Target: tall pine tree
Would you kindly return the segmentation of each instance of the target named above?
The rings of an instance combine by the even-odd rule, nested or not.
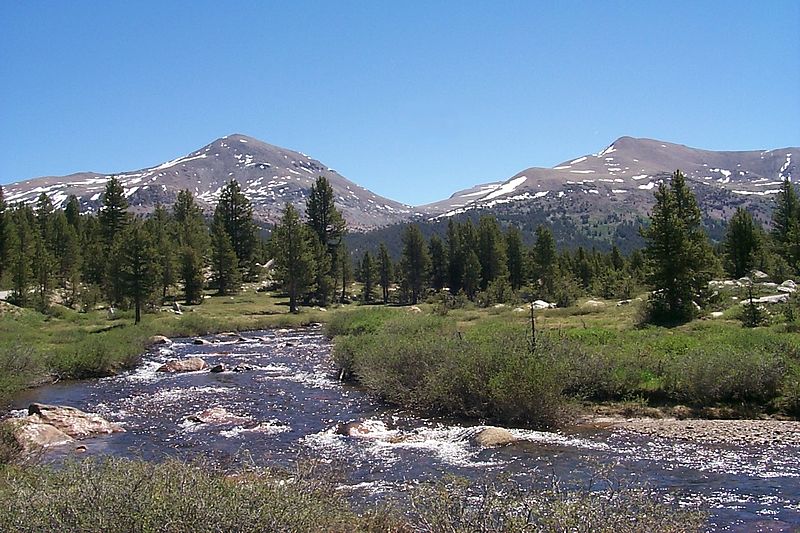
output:
[[[275,255],[275,263],[276,273],[289,297],[290,313],[298,313],[298,304],[312,285],[315,271],[313,248],[312,243],[316,236],[310,234],[309,229],[301,223],[299,215],[293,206],[287,202],[281,220],[272,233],[272,241],[271,246]]]
[[[412,224],[407,226],[404,231],[402,237],[403,248],[400,266],[404,279],[410,291],[411,299],[412,304],[417,304],[420,297],[425,289],[430,265],[430,260],[424,238],[418,227]]]
[[[392,261],[385,243],[380,244],[378,256],[379,282],[381,287],[383,303],[388,305],[389,299],[389,290],[393,277],[393,266]]]
[[[328,280],[323,280],[326,276],[334,280],[338,277],[342,277],[342,268],[346,269],[339,249],[346,230],[346,224],[341,213],[335,206],[333,189],[327,179],[320,176],[312,186],[306,202],[306,209],[307,223],[325,250],[328,256],[328,270],[325,271],[322,264],[318,265],[320,269],[317,274],[318,279],[315,296],[320,305],[325,305],[336,285],[335,283],[329,288]],[[341,287],[344,295],[345,287]]]
[[[253,217],[253,209],[251,203],[241,191],[241,187],[236,180],[232,178],[222,190],[214,214],[214,224],[220,226],[227,233],[230,244],[237,258],[238,267],[247,279],[252,279],[256,276],[255,255],[257,240],[256,226]]]
[[[159,288],[159,263],[156,249],[152,237],[142,223],[138,221],[128,225],[120,237],[117,252],[120,262],[120,280],[124,296],[128,298],[133,302],[135,315],[135,324],[139,324],[141,320],[141,312],[142,308]]]
[[[204,270],[208,260],[210,241],[207,228],[201,210],[195,201],[193,195],[189,190],[185,189],[179,192],[173,208],[173,216],[177,228],[178,250],[178,278],[183,283],[184,291],[184,299],[187,304],[198,304],[203,302],[202,293],[204,282]]]
[[[760,228],[748,211],[743,208],[739,207],[729,222],[724,245],[724,251],[726,259],[726,271],[735,278],[740,278],[746,275],[755,267],[757,256],[761,247],[761,233]]]

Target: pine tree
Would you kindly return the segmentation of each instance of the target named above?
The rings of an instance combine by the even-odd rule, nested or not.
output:
[[[555,292],[555,287],[558,269],[557,254],[554,237],[550,229],[540,224],[535,231],[536,239],[534,246],[531,252],[532,256],[531,262],[532,266],[532,280],[538,288],[539,295],[545,298],[549,298],[553,296]]]
[[[376,266],[369,251],[365,251],[360,266],[360,274],[363,283],[362,296],[362,301],[365,303],[372,303],[374,299],[374,293]]]
[[[249,280],[256,276],[254,256],[257,241],[256,228],[253,218],[253,209],[251,203],[241,191],[240,184],[233,178],[221,191],[218,203],[214,213],[214,224],[222,227],[228,235],[230,243],[237,258],[238,267],[242,273],[246,273]]]
[[[11,224],[9,212],[4,198],[4,194],[2,186],[0,186],[0,283],[2,283],[4,274],[8,268],[10,257],[9,258],[10,231]]]
[[[800,205],[794,185],[788,180],[784,180],[779,193],[776,198],[776,203],[772,217],[772,235],[777,244],[782,247],[788,246],[789,242],[789,234],[795,224],[797,224],[800,217]]]
[[[466,253],[463,272],[463,277],[461,283],[462,288],[467,296],[470,300],[474,299],[480,287],[481,279],[481,265],[478,255],[474,249],[469,249]]]
[[[111,177],[107,183],[102,198],[102,206],[99,211],[98,219],[106,248],[110,250],[113,246],[117,237],[122,233],[127,225],[130,221],[130,216],[127,211],[128,205],[122,185],[116,177]]]
[[[231,243],[229,235],[224,226],[221,220],[216,220],[212,227],[211,239],[212,253],[211,265],[212,269],[212,280],[216,286],[219,295],[225,295],[234,294],[238,292],[241,281],[241,275],[238,258]]]
[[[173,216],[177,229],[178,251],[178,276],[184,287],[184,296],[186,304],[197,304],[202,303],[202,291],[204,283],[204,270],[206,265],[210,243],[208,232],[201,210],[197,205],[191,192],[187,189],[179,192],[173,208]]]
[[[67,201],[64,213],[68,223],[74,228],[75,232],[79,235],[81,230],[80,203],[75,195],[68,195]]]
[[[58,210],[55,215],[53,221],[53,233],[54,237],[53,252],[56,263],[56,276],[61,287],[69,291],[69,304],[73,305],[76,300],[80,283],[81,261],[81,250],[79,237],[74,226],[69,223],[64,211]]]
[[[141,320],[141,310],[144,304],[148,302],[158,288],[160,275],[157,253],[152,237],[141,223],[137,222],[128,225],[121,236],[117,254],[120,260],[120,279],[124,296],[131,299],[134,305],[135,315],[135,324],[139,324]]]
[[[158,284],[162,299],[166,298],[169,288],[177,282],[178,274],[178,268],[175,242],[173,236],[175,230],[173,221],[169,213],[164,206],[159,203],[155,207],[153,214],[145,223],[145,228],[152,238],[159,264],[159,277]]]
[[[45,193],[41,193],[37,201],[35,214],[36,224],[32,233],[34,242],[33,275],[36,283],[37,305],[40,310],[46,309],[49,305],[49,297],[53,287],[57,262],[53,252],[55,241],[53,228],[54,210],[52,202]]]
[[[462,233],[458,224],[451,218],[448,222],[447,235],[446,239],[448,249],[447,253],[448,261],[448,284],[450,292],[455,295],[461,290],[464,273],[465,251],[462,242]]]
[[[402,258],[400,264],[404,279],[408,285],[411,295],[412,304],[417,304],[420,296],[425,289],[430,260],[424,238],[417,225],[408,225],[403,233],[402,239],[403,245]]]
[[[298,302],[311,287],[313,282],[315,269],[312,245],[312,239],[317,237],[311,235],[307,227],[301,223],[298,213],[292,205],[287,202],[280,222],[275,228],[272,234],[272,248],[275,254],[275,265],[277,275],[289,296],[290,313],[298,312]]]
[[[524,250],[521,232],[515,227],[510,227],[505,235],[507,256],[507,266],[509,277],[509,282],[513,291],[518,291],[524,283],[525,272],[524,259]]]
[[[340,303],[345,304],[347,301],[347,295],[346,291],[348,282],[352,279],[352,267],[349,252],[345,243],[343,242],[337,247],[338,257],[338,272],[341,283],[341,288]]]
[[[33,281],[33,269],[35,238],[35,218],[29,206],[18,206],[11,214],[9,228],[9,248],[10,269],[12,280],[12,292],[11,299],[17,306],[25,306],[29,299],[29,288]]]
[[[319,241],[324,247],[329,258],[327,262],[330,269],[326,272],[321,272],[317,274],[318,279],[327,275],[336,280],[338,271],[341,278],[342,266],[341,254],[338,249],[346,232],[346,224],[341,213],[335,206],[333,189],[327,179],[320,176],[312,186],[306,202],[306,214],[309,226]],[[324,306],[330,296],[326,291],[328,287],[328,283],[317,283],[315,298]],[[346,288],[342,285],[342,295]],[[323,267],[320,263],[319,268]]]
[[[695,305],[701,304],[710,279],[711,251],[706,236],[701,227],[701,215],[694,196],[689,189],[681,172],[677,171],[673,175],[669,186],[662,182],[655,192],[656,204],[652,212],[650,226],[641,231],[646,241],[645,255],[649,263],[648,281],[654,291],[649,301],[650,320],[662,323],[672,323],[690,320],[695,314]]]
[[[724,247],[726,259],[726,270],[735,278],[740,278],[746,275],[755,267],[756,259],[761,247],[760,228],[749,213],[743,208],[739,207],[729,222]]]
[[[478,229],[478,255],[481,266],[481,289],[484,290],[496,279],[507,275],[505,241],[502,236],[496,217],[485,215],[480,218]]]
[[[389,300],[389,290],[391,282],[393,278],[393,265],[385,244],[382,242],[380,245],[378,257],[380,283],[382,291],[383,304],[388,304]]]
[[[443,242],[437,235],[431,237],[428,246],[430,261],[430,283],[432,288],[438,292],[442,290],[447,282],[448,272],[448,264],[445,246]]]
[[[306,227],[304,230],[308,237],[309,244],[314,261],[314,281],[312,284],[313,291],[305,295],[305,299],[309,301],[313,298],[319,306],[326,307],[335,291],[337,284],[335,277],[338,271],[337,265],[331,265],[332,261],[338,261],[339,257],[330,257],[328,248],[321,242],[315,233]]]

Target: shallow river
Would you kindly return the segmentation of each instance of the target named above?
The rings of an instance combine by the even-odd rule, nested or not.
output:
[[[148,352],[141,367],[129,373],[95,381],[58,384],[37,389],[18,399],[20,410],[32,401],[68,405],[103,415],[124,425],[126,432],[84,441],[89,454],[108,454],[156,459],[169,455],[191,458],[199,454],[218,459],[241,456],[246,450],[258,464],[287,466],[301,458],[316,458],[342,465],[348,480],[342,488],[357,498],[375,499],[415,481],[436,479],[446,472],[476,479],[507,474],[523,484],[535,483],[554,475],[567,480],[585,480],[604,465],[613,465],[614,474],[621,479],[648,483],[669,498],[690,504],[702,500],[712,510],[710,529],[729,531],[792,531],[800,528],[800,448],[784,446],[754,447],[733,445],[722,447],[639,435],[617,429],[552,433],[515,429],[522,442],[496,449],[478,449],[469,439],[480,427],[472,424],[422,419],[401,411],[387,409],[356,388],[339,383],[330,361],[331,346],[318,328],[295,330],[273,330],[244,333],[244,342],[212,336],[210,345],[192,345],[190,339],[177,339],[173,345]],[[155,372],[164,360],[192,355],[202,357],[210,364],[251,364],[254,369],[244,372],[169,374]],[[242,418],[223,425],[193,423],[188,417],[210,407],[221,407]],[[363,421],[373,430],[369,438],[346,437],[335,433],[340,422]]]

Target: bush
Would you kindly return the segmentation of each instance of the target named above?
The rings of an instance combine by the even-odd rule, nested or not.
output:
[[[73,462],[57,469],[41,466],[25,468],[5,467],[0,473],[0,503],[4,509],[0,516],[0,531],[35,532],[43,531],[124,533],[146,531],[203,532],[234,531],[330,531],[334,532],[398,530],[398,523],[388,511],[357,514],[337,492],[332,482],[300,470],[289,475],[275,472],[226,472],[207,464],[187,464],[174,460],[156,464],[141,461],[109,458],[97,461]]]

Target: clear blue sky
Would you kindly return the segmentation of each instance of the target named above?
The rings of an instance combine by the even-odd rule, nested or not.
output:
[[[622,135],[649,137],[710,149],[754,149],[800,146],[800,1],[547,2],[393,1],[245,2],[89,2],[71,1],[0,1],[0,183],[85,170],[112,172],[141,168],[178,157],[234,131],[307,153],[379,194],[412,204],[430,202],[477,183],[505,179],[528,166],[547,166],[600,149]]]

